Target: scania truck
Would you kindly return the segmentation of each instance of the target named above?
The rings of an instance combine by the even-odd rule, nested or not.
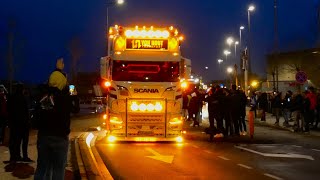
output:
[[[108,104],[104,117],[106,125],[107,134],[107,138],[109,142],[120,141],[170,141],[183,142],[182,98],[182,93],[183,89],[186,85],[184,80],[188,74],[185,70],[187,64],[180,51],[180,44],[183,39],[176,28],[172,27],[159,28],[142,26],[126,27],[116,25],[109,28],[108,36],[108,56],[100,58],[100,71],[103,81],[103,85],[107,90],[107,100]]]

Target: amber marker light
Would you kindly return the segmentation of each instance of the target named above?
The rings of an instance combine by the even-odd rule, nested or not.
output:
[[[110,81],[106,81],[105,83],[104,81],[104,86],[108,88],[111,86],[111,82]]]

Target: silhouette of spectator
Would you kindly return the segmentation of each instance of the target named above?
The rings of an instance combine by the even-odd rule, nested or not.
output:
[[[67,160],[67,156],[69,144],[70,122],[70,118],[71,106],[72,106],[67,79],[65,73],[63,73],[64,63],[62,58],[58,58],[56,65],[56,69],[50,74],[48,85],[48,90],[49,94],[44,97],[50,98],[53,102],[52,101],[53,106],[49,108],[40,116],[39,125],[37,147],[38,153],[37,166],[34,178],[35,180],[52,179],[63,180],[65,175],[65,168]]]
[[[7,122],[8,115],[7,108],[7,99],[5,88],[0,86],[0,144],[2,144],[4,140],[4,132]]]
[[[10,152],[10,162],[13,163],[17,161],[19,161],[32,162],[32,161],[28,156],[28,152],[29,132],[30,126],[29,119],[28,104],[25,97],[23,93],[24,89],[23,85],[21,84],[17,84],[15,93],[8,97],[8,113],[9,119],[8,123],[10,130],[9,150]],[[21,156],[20,152],[21,142],[22,144],[22,149],[23,159]]]

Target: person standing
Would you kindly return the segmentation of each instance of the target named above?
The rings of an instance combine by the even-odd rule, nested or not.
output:
[[[266,121],[266,113],[268,106],[267,92],[266,94],[265,92],[261,94],[258,100],[258,104],[260,109],[262,110],[261,121]]]
[[[15,93],[8,97],[8,115],[9,119],[8,123],[10,130],[9,150],[10,152],[10,161],[11,163],[15,163],[16,161],[33,162],[28,156],[28,150],[29,134],[30,126],[29,119],[28,104],[26,99],[23,93],[24,89],[23,85],[21,84],[17,84]],[[22,159],[20,151],[21,145],[22,143],[22,151],[23,157]]]
[[[49,78],[48,85],[48,93],[47,97],[51,97],[51,100],[53,105],[52,109],[47,111],[44,115],[40,117],[39,124],[38,133],[37,148],[38,152],[37,165],[35,174],[34,179],[37,180],[49,179],[56,180],[63,180],[65,175],[65,168],[66,164],[69,145],[70,121],[70,116],[72,104],[69,92],[69,88],[67,79],[66,75],[63,71],[64,65],[63,59],[59,58],[56,64],[56,68],[51,74]]]
[[[7,99],[6,92],[4,88],[5,87],[0,87],[0,146],[4,141],[4,134],[6,133],[4,133],[7,121],[8,116],[7,109]]]
[[[273,99],[272,106],[275,114],[276,120],[277,121],[273,124],[277,126],[279,125],[280,115],[281,110],[282,106],[281,92],[277,92],[276,91],[275,96]]]

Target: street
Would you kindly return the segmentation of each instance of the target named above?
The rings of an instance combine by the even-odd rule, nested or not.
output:
[[[318,179],[319,173],[320,148],[319,137],[314,137],[305,135],[295,134],[291,132],[267,127],[255,126],[255,135],[253,141],[248,137],[231,137],[227,139],[215,139],[214,142],[209,142],[207,135],[201,133],[202,127],[194,129],[190,127],[186,126],[192,135],[186,135],[186,140],[183,144],[163,143],[123,143],[107,144],[104,139],[95,143],[101,156],[114,179],[293,179]]]

